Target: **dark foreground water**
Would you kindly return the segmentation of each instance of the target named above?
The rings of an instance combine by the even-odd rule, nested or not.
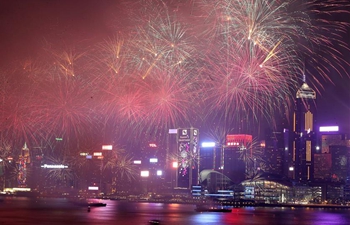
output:
[[[148,224],[148,220],[155,219],[161,220],[161,224],[172,225],[200,225],[204,224],[217,225],[233,224],[256,225],[270,225],[279,224],[288,225],[292,224],[301,225],[350,225],[350,209],[314,209],[266,208],[234,208],[232,213],[200,212],[194,212],[195,206],[192,205],[153,203],[132,203],[120,201],[106,200],[102,200],[108,205],[105,207],[93,207],[89,213],[86,207],[79,206],[66,199],[39,199],[17,198],[5,198],[0,204],[0,225],[33,225],[41,225],[45,224],[50,225],[77,225],[84,224],[113,225],[120,224],[137,225]]]

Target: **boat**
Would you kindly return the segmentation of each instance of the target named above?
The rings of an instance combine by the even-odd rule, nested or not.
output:
[[[83,199],[79,199],[77,200],[71,200],[71,201],[73,204],[86,207],[86,206],[91,207],[105,207],[107,204],[103,202],[99,201],[95,201],[90,199],[91,200]]]
[[[200,212],[226,212],[224,213],[232,212],[232,209],[231,208],[227,208],[220,206],[198,206],[197,204],[197,208],[196,206],[195,211]]]
[[[89,202],[86,204],[90,207],[104,207],[108,204],[101,202]]]
[[[152,220],[150,220],[149,223],[151,225],[160,224],[160,220],[154,219]]]

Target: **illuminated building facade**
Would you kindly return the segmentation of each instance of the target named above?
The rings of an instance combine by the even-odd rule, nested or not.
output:
[[[264,173],[260,173],[252,179],[246,180],[241,183],[244,188],[244,199],[253,200],[257,202],[266,203],[285,203],[291,200],[293,191],[292,190],[292,183],[287,180],[284,180],[281,176],[274,174]]]
[[[199,170],[195,168],[198,160],[199,144],[199,130],[195,128],[179,128],[177,132],[177,151],[176,155],[178,156],[178,163],[176,183],[176,187],[181,187],[191,189],[192,184],[197,184],[197,173],[195,172]]]
[[[18,173],[17,178],[19,188],[20,187],[27,187],[27,168],[31,161],[30,162],[29,148],[28,148],[26,143],[25,143],[21,151],[21,153],[19,156],[18,163],[17,161],[18,167]]]
[[[314,129],[316,108],[315,102],[316,98],[316,93],[304,82],[297,92],[296,96],[296,100],[295,109],[293,116],[293,129],[292,152],[294,168],[293,170],[294,172],[292,178],[301,183],[311,181],[313,176],[313,153],[315,149],[316,137]]]

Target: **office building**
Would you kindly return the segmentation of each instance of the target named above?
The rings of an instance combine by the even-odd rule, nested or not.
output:
[[[284,137],[284,133],[282,132],[274,131],[270,131],[266,133],[265,142],[265,148],[264,153],[266,164],[265,172],[271,173],[274,174],[283,175],[283,171],[284,167],[283,166],[285,155]]]
[[[199,150],[199,159],[198,166],[199,170],[198,171],[200,172],[204,170],[209,169],[218,171],[221,170],[221,159],[222,147],[220,146],[216,146],[214,142],[212,143],[208,143],[212,145],[204,145],[207,143],[202,143],[202,145]]]
[[[178,160],[177,177],[176,181],[177,181],[176,187],[179,187],[191,189],[192,185],[197,183],[198,179],[196,171],[198,171],[197,165],[199,146],[199,130],[195,128],[179,128],[177,132],[177,150]]]
[[[315,91],[310,88],[306,83],[304,83],[299,89],[296,94],[295,110],[293,116],[293,134],[292,145],[293,167],[292,171],[294,171],[292,178],[298,182],[303,183],[313,180],[313,153],[316,147],[316,135],[314,129],[315,124],[316,104],[315,106],[316,95]]]
[[[226,136],[226,145],[223,149],[222,160],[223,170],[223,174],[232,180],[234,183],[238,183],[246,179],[246,176],[250,171],[255,164],[249,164],[253,156],[252,143],[252,135],[244,134],[233,134]]]
[[[315,153],[314,156],[314,181],[317,182],[329,182],[331,178],[332,168],[332,155],[328,153]]]
[[[329,148],[332,158],[332,181],[334,182],[338,182],[345,183],[347,179],[348,171],[349,167],[348,163],[349,157],[349,149],[345,146],[337,145],[333,145]]]

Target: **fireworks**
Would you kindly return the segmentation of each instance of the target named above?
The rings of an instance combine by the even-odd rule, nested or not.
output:
[[[195,53],[195,48],[194,41],[191,37],[189,28],[176,20],[176,15],[169,15],[169,8],[159,1],[160,5],[154,4],[145,8],[151,8],[155,10],[145,16],[147,22],[142,24],[142,26],[136,26],[133,38],[132,37],[131,44],[133,47],[131,53],[131,60],[132,64],[136,69],[135,74],[139,73],[143,80],[148,76],[158,72],[159,70],[169,76],[179,76],[183,68],[190,66],[191,60]],[[169,72],[175,72],[175,74],[169,74]],[[180,70],[175,70],[176,67]]]
[[[153,74],[155,75],[145,80],[143,88],[147,101],[146,108],[147,111],[145,120],[146,124],[151,124],[159,129],[163,128],[163,132],[170,128],[184,125],[190,120],[188,113],[194,110],[197,104],[196,101],[198,95],[195,88],[188,81],[189,77],[183,77],[175,78],[166,74]],[[154,76],[158,75],[158,77]]]
[[[133,161],[133,157],[124,151],[126,150],[122,149],[118,148],[118,149],[112,152],[111,153],[108,157],[104,157],[102,161],[101,159],[100,165],[100,169],[102,173],[104,171],[108,171],[112,172],[112,175],[113,179],[125,179],[129,181],[133,180],[137,177],[138,172]]]
[[[16,82],[12,77],[7,77],[4,75],[1,85],[1,93],[2,101],[0,114],[1,122],[1,127],[0,129],[3,136],[1,137],[6,137],[7,140],[15,143],[27,141],[31,140],[32,142],[36,142],[37,129],[36,131],[39,122],[37,118],[32,116],[31,106],[34,102],[33,95],[34,97],[34,91],[25,86],[25,83],[31,80],[22,76],[20,80]],[[14,73],[8,73],[14,76]]]
[[[331,69],[341,74],[346,70],[342,65],[349,65],[342,57],[342,52],[348,52],[348,46],[340,37],[348,28],[346,21],[332,19],[331,15],[344,13],[349,5],[344,1],[309,1],[303,4],[296,0],[281,1],[245,0],[192,0],[186,1],[127,1],[121,5],[129,17],[125,18],[127,29],[117,28],[114,36],[96,44],[92,43],[86,48],[49,49],[48,55],[21,63],[15,69],[1,72],[1,109],[0,122],[1,132],[8,140],[14,139],[30,143],[59,136],[68,141],[73,139],[76,146],[69,149],[79,150],[82,140],[100,133],[121,137],[130,136],[137,141],[147,133],[164,138],[168,129],[186,126],[209,127],[214,123],[225,126],[225,130],[245,131],[262,117],[271,120],[276,112],[283,111],[294,95],[293,91],[306,73],[308,82],[317,90],[321,90],[323,81],[332,82]],[[241,126],[243,119],[247,121],[245,127]],[[98,141],[104,140],[103,135],[99,135]],[[112,140],[121,142],[130,140]]]
[[[107,72],[112,72],[115,76],[119,75],[120,76],[125,75],[125,72],[121,71],[125,68],[126,59],[127,55],[127,47],[124,38],[120,35],[102,43],[99,47],[100,51],[101,58],[95,60],[102,63],[104,67],[107,67]]]
[[[340,61],[341,57],[334,47],[336,43],[343,45],[342,41],[334,38],[341,32],[346,32],[346,27],[344,23],[312,18],[322,18],[322,14],[342,12],[334,9],[333,1],[318,3],[314,1],[310,3],[300,5],[298,1],[205,1],[201,2],[203,20],[208,28],[202,31],[204,35],[210,37],[209,42],[210,49],[206,51],[204,60],[207,64],[203,71],[204,76],[203,80],[207,91],[206,97],[213,110],[219,110],[224,113],[216,117],[222,118],[226,123],[235,124],[240,121],[243,115],[251,114],[250,118],[267,117],[273,116],[278,108],[284,109],[283,105],[293,96],[290,90],[296,88],[302,78],[305,64],[314,66],[306,67],[309,82],[318,88],[322,88],[321,84],[323,79],[329,79],[328,62],[333,58],[337,58],[332,66],[342,69]],[[311,32],[317,32],[325,27],[331,28],[333,32],[335,27],[339,27],[338,32],[330,34],[311,35]],[[328,54],[313,50],[317,46],[327,50]],[[323,10],[312,10],[316,8]]]
[[[93,112],[92,104],[91,100],[92,92],[83,82],[72,77],[65,77],[61,78],[53,79],[53,82],[46,83],[47,87],[42,85],[43,89],[40,95],[43,100],[41,102],[34,105],[37,117],[44,121],[45,121],[45,132],[58,136],[55,137],[61,137],[67,140],[71,138],[78,138],[88,130],[93,128],[93,124],[90,123]]]
[[[54,184],[58,184],[67,187],[73,180],[76,176],[76,174],[69,165],[69,158],[65,155],[58,155],[54,156],[47,156],[46,159],[49,165],[56,165],[49,167],[45,168],[45,175],[48,180],[48,182],[54,182]]]
[[[344,13],[346,7],[350,6],[342,1],[309,1],[304,3],[296,0],[284,1],[223,1],[204,1],[204,5],[207,13],[206,17],[210,28],[212,24],[217,31],[214,36],[216,41],[221,41],[224,45],[229,46],[233,43],[243,47],[246,42],[255,44],[249,49],[258,48],[265,52],[266,58],[261,62],[261,67],[271,59],[276,58],[279,62],[273,68],[289,75],[297,73],[300,77],[304,61],[312,66],[308,68],[316,69],[318,74],[313,74],[307,71],[319,85],[320,81],[317,79],[328,79],[329,75],[326,65],[333,60],[332,66],[341,67],[339,63],[342,59],[340,53],[335,46],[347,46],[339,37],[342,32],[345,33],[349,25],[341,21],[329,20],[331,14],[332,15]],[[283,65],[290,66],[289,71]]]

